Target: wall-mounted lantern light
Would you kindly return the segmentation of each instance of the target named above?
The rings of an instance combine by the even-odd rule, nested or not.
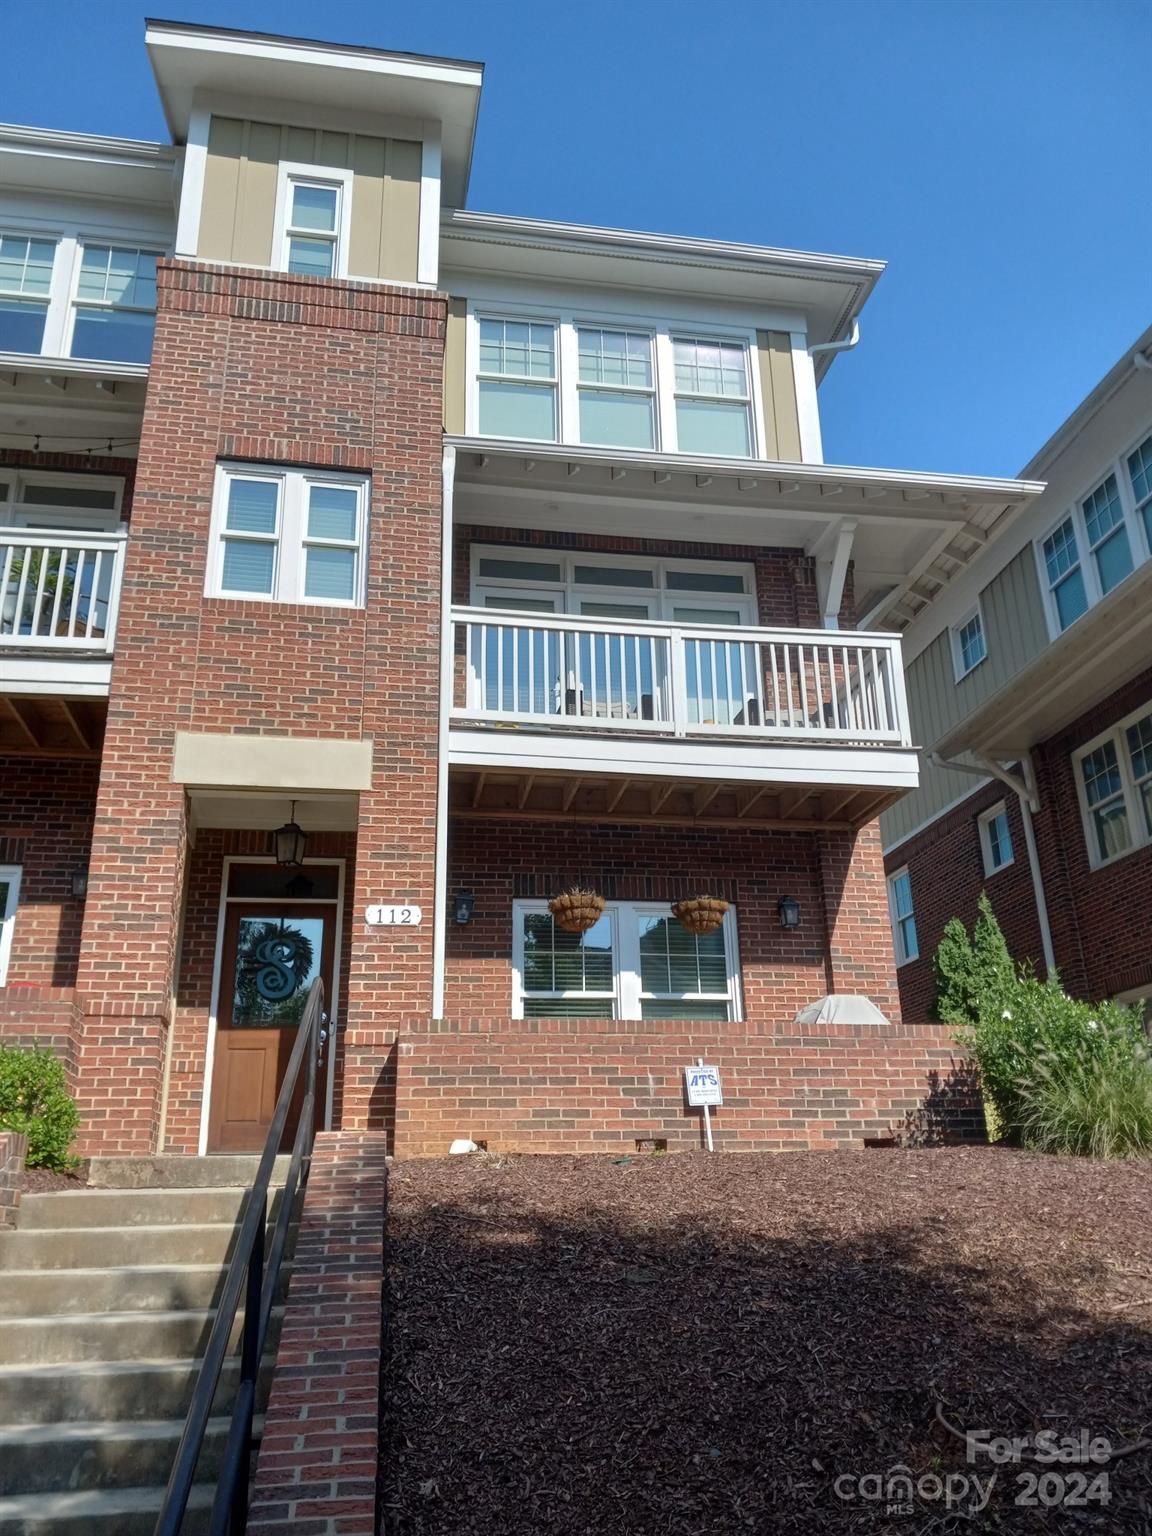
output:
[[[779,900],[777,908],[781,926],[787,930],[793,930],[799,927],[801,919],[801,910],[800,903],[795,899],[789,896],[784,896]]]
[[[454,900],[454,914],[455,922],[460,925],[465,925],[471,922],[473,916],[475,904],[475,897],[473,892],[469,890],[461,890],[456,893]]]
[[[273,836],[275,858],[278,865],[287,867],[298,866],[303,863],[307,836],[295,820],[295,800],[291,804],[290,821],[274,831]]]
[[[82,901],[86,899],[88,887],[88,870],[87,865],[74,870],[71,876],[71,892],[74,899]]]

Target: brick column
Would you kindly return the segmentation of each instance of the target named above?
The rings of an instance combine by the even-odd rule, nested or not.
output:
[[[878,822],[874,822],[855,833],[819,833],[816,838],[827,935],[827,977],[829,993],[866,994],[894,1025],[901,1022],[886,886]]]

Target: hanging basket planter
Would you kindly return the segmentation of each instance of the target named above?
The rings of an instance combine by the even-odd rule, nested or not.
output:
[[[604,898],[591,890],[571,889],[553,898],[548,905],[557,926],[568,932],[581,933],[590,930],[603,914],[605,905]]]
[[[698,896],[679,901],[672,906],[672,913],[686,930],[697,935],[705,935],[713,933],[721,927],[729,905],[728,900],[706,896]]]

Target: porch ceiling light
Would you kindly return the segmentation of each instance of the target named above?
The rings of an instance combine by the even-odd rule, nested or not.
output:
[[[800,903],[795,899],[789,896],[780,897],[777,908],[781,926],[790,931],[799,927],[801,919],[801,910]]]
[[[295,800],[291,804],[290,821],[273,832],[274,854],[278,865],[288,867],[298,866],[303,863],[306,843],[306,835],[295,819]]]

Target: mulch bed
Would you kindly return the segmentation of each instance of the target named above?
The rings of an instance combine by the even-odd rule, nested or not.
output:
[[[76,1168],[65,1173],[60,1173],[42,1169],[24,1169],[22,1190],[26,1193],[50,1193],[82,1190],[88,1187],[89,1171],[89,1160],[81,1160]]]
[[[386,1530],[400,1536],[732,1536],[748,1532],[1152,1532],[1152,1449],[1128,1449],[1152,1437],[1152,1168],[1038,1156],[994,1147],[821,1154],[636,1156],[630,1159],[469,1156],[394,1166],[389,1199],[391,1353],[385,1429]],[[1107,1437],[1116,1456],[1102,1463],[1037,1465],[1031,1441],[1016,1464],[967,1463],[963,1429],[1030,1438],[1041,1431]],[[1104,1471],[1111,1502],[1076,1503]],[[917,1482],[907,1503],[904,1483],[886,1479],[899,1466]],[[971,1474],[985,1487],[997,1476],[983,1510]],[[1020,1495],[1056,1502],[1017,1505]]]

